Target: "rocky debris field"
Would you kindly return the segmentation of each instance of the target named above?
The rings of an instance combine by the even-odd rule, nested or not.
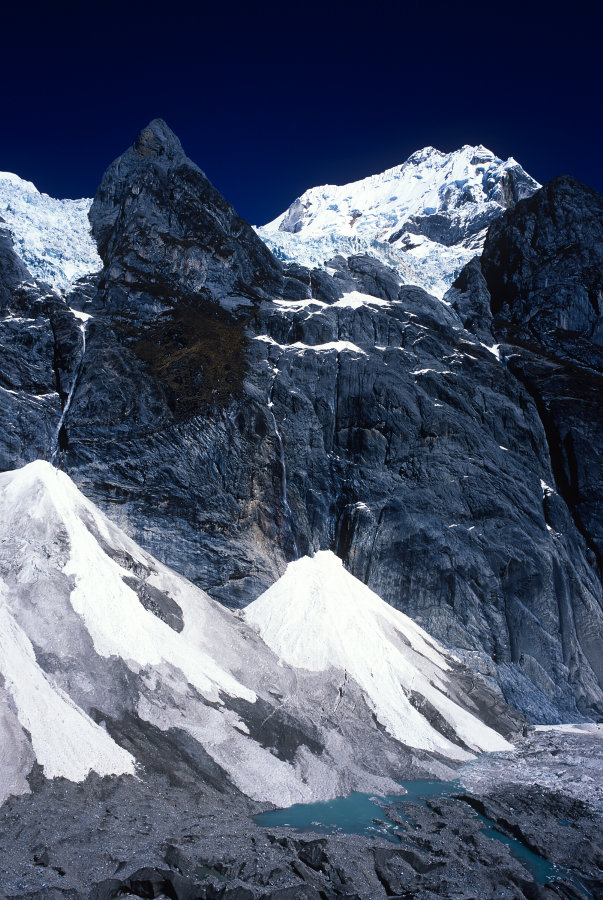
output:
[[[250,816],[261,808],[250,801],[228,797],[207,786],[185,787],[160,776],[107,778],[91,777],[83,784],[32,777],[32,794],[7,801],[0,811],[0,896],[5,900],[26,897],[35,900],[111,900],[118,897],[245,900],[310,900],[394,898],[469,898],[590,900],[603,896],[603,810],[600,788],[603,748],[601,729],[531,731],[510,754],[486,754],[461,768],[458,789],[443,797],[428,797],[383,809],[383,816],[400,826],[397,839],[337,833],[329,835],[298,832],[292,829],[255,826]]]

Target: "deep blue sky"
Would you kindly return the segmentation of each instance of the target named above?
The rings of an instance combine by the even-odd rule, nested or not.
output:
[[[345,2],[305,3],[198,3],[164,2],[155,13],[151,2],[23,3],[20,10],[3,10],[2,92],[0,170],[14,171],[54,196],[92,196],[106,166],[134,140],[138,131],[153,117],[162,116],[179,136],[186,151],[245,218],[256,224],[268,221],[311,185],[348,182],[404,161],[413,150],[431,144],[446,152],[466,143],[482,143],[504,158],[512,155],[542,183],[560,172],[571,174],[603,192],[600,37],[602,22],[599,4],[576,3],[557,16],[551,4],[519,3],[383,3],[378,0],[357,7]]]

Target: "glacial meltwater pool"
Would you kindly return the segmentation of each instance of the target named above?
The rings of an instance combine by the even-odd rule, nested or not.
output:
[[[400,783],[406,794],[385,796],[356,792],[329,801],[306,804],[296,804],[288,808],[264,812],[253,817],[256,824],[265,827],[288,827],[302,832],[362,834],[366,836],[381,837],[396,843],[412,843],[413,820],[405,813],[404,806],[410,802],[426,806],[427,800],[466,792],[461,786],[459,781],[442,781],[414,780]],[[481,814],[475,813],[484,826],[481,830],[486,837],[506,844],[514,857],[530,872],[537,883],[542,885],[561,877],[577,885],[585,892],[584,885],[578,882],[574,873],[545,859],[532,851],[517,838],[505,835],[497,829],[494,822]],[[387,811],[387,807],[393,807],[397,815],[408,823],[410,831],[390,820]]]
[[[261,813],[253,818],[256,823],[263,826],[288,826],[300,831],[313,831],[330,834],[334,832],[380,836],[398,842],[396,834],[401,832],[401,828],[387,818],[386,806],[394,806],[400,815],[404,815],[403,803],[410,801],[424,805],[427,798],[445,796],[460,790],[459,781],[442,782],[423,780],[400,782],[407,793],[403,795],[381,796],[357,792],[328,801],[308,804],[296,804],[288,808]]]

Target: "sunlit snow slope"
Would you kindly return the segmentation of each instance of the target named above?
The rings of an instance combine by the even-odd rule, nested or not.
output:
[[[440,296],[448,289],[456,273],[475,255],[481,252],[487,227],[510,206],[535,192],[539,186],[513,158],[502,161],[482,145],[466,146],[447,155],[430,146],[415,153],[403,164],[356,182],[340,186],[326,185],[309,189],[275,220],[259,228],[258,232],[277,256],[311,266],[322,265],[336,254],[370,253],[397,269],[404,281],[417,284]]]
[[[245,619],[257,626],[264,640],[283,661],[296,668],[323,671],[333,668],[343,670],[345,679],[356,682],[361,688],[380,721],[395,738],[415,748],[439,752],[451,757],[462,758],[466,755],[430,723],[425,711],[425,703],[447,722],[451,733],[473,750],[503,750],[511,746],[501,736],[449,698],[455,675],[450,654],[407,616],[389,606],[365,585],[345,570],[340,560],[328,550],[289,564],[285,575],[245,610]]]
[[[0,219],[4,220],[13,234],[15,249],[33,276],[61,290],[67,288],[72,282],[89,273],[100,271],[102,264],[90,232],[88,213],[92,200],[86,199],[55,199],[37,190],[33,183],[24,180],[12,173],[0,172]]]
[[[144,775],[150,747],[169,771],[174,762],[193,767],[193,781],[209,777],[222,788],[281,805],[335,796],[355,789],[391,791],[411,767],[413,773],[450,772],[441,766],[470,758],[474,751],[508,748],[507,741],[478,718],[477,693],[467,692],[466,671],[412,621],[389,607],[347,572],[329,552],[290,564],[284,576],[246,611],[247,623],[143,551],[80,493],[68,476],[40,460],[0,476],[0,747],[0,799],[28,790],[27,777],[35,761],[47,776],[82,781],[88,773]],[[484,687],[488,710],[496,710],[498,701]],[[191,743],[203,749],[191,754]]]
[[[370,253],[396,269],[405,282],[418,284],[437,295],[443,295],[462,266],[481,250],[488,225],[510,206],[540,187],[513,158],[503,161],[481,145],[445,154],[431,147],[416,152],[403,164],[352,184],[340,186],[326,185],[309,189],[275,220],[256,230],[278,257],[311,266],[321,266],[336,254]],[[0,173],[0,214],[14,235],[16,250],[34,276],[64,290],[78,278],[103,268],[88,223],[89,199],[58,200],[38,191],[33,184],[11,173]]]

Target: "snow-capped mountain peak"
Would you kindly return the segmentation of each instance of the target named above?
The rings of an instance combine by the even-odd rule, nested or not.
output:
[[[34,184],[10,172],[0,172],[0,215],[13,234],[15,250],[24,262],[33,276],[60,290],[66,289],[78,278],[101,269],[102,263],[91,235],[88,214],[92,200],[88,199],[55,199],[37,189]]]
[[[350,184],[311,187],[277,218],[256,230],[278,258],[321,267],[336,254],[369,253],[395,269],[406,283],[417,284],[442,297],[459,270],[482,249],[487,227],[508,208],[540,187],[512,157],[504,161],[482,145],[466,145],[448,154],[430,146],[416,151],[403,163]],[[33,276],[63,291],[76,280],[103,267],[91,234],[88,213],[92,200],[55,199],[37,190],[35,185],[10,172],[0,172],[0,215],[14,235],[15,249]]]
[[[466,146],[446,154],[430,146],[414,152],[404,163],[350,184],[320,186],[309,189],[278,217],[257,231],[278,256],[308,265],[322,265],[335,254],[370,253],[397,269],[405,281],[418,284],[435,293],[442,294],[450,286],[455,274],[472,256],[481,251],[487,227],[508,207],[537,190],[539,186],[512,157],[504,161],[482,145]]]

